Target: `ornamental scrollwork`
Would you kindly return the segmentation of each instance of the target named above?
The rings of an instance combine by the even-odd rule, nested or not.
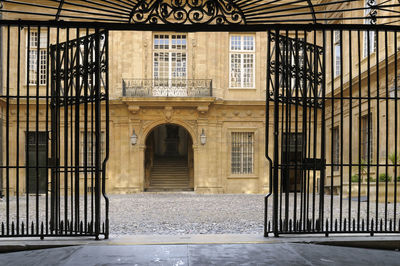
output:
[[[368,19],[369,19],[371,24],[376,24],[377,18],[377,4],[376,0],[367,0],[367,4],[369,11],[367,15],[368,15]]]
[[[219,25],[240,24],[245,24],[245,18],[243,13],[237,5],[230,0],[173,0],[169,1],[159,0],[140,0],[130,14],[130,22],[137,24],[215,24]]]

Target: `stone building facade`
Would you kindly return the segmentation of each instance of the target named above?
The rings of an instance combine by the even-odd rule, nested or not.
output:
[[[107,168],[107,193],[133,193],[145,191],[193,190],[198,193],[266,193],[269,189],[269,165],[265,157],[266,142],[272,142],[273,136],[265,140],[265,129],[273,124],[266,125],[266,104],[267,32],[187,32],[111,31],[109,36],[110,118],[110,155]],[[391,34],[387,42],[391,52],[387,68],[384,61],[379,61],[380,75],[376,75],[376,59],[362,60],[362,75],[359,80],[358,67],[354,67],[350,75],[347,59],[351,48],[353,54],[357,54],[357,46],[349,47],[348,31],[342,34],[342,66],[328,60],[327,77],[335,77],[326,79],[327,96],[341,92],[348,96],[350,79],[353,87],[359,87],[364,94],[368,87],[377,88],[377,76],[381,84],[386,84],[385,71],[388,71],[390,88],[394,87],[395,73],[394,43],[399,41]],[[346,130],[342,132],[348,135],[348,106],[341,107],[339,99],[335,102],[327,102],[327,159],[332,162],[331,154],[337,157],[338,150],[332,151],[332,147],[336,147],[339,132],[335,129],[340,121]],[[361,102],[361,115],[354,111],[353,128],[365,128],[365,121],[357,121],[368,113],[367,102]],[[13,161],[19,156],[20,164],[24,164],[27,144],[22,136],[19,140],[19,155],[12,153]],[[40,65],[41,72],[38,89],[46,91],[46,53]],[[42,29],[40,38],[33,27],[30,31],[31,38],[38,38],[30,47],[35,48],[38,42],[46,43],[46,31]],[[378,135],[377,129],[385,130],[373,119],[371,146],[376,146]],[[384,32],[377,36],[367,37],[373,43],[378,36],[380,54],[385,54]],[[358,154],[358,148],[364,138],[357,133],[352,134],[354,154]],[[27,41],[28,31],[25,27],[21,32],[20,50],[28,50]],[[328,170],[326,182],[330,184],[333,172],[334,183],[339,184],[338,169]],[[17,129],[15,117],[10,122],[11,131],[24,135],[30,129],[23,128]],[[341,151],[344,157],[343,162],[348,162],[349,146],[345,144]],[[318,35],[316,41],[312,35],[306,37],[310,43],[321,44],[322,36]],[[17,81],[15,73],[11,77],[12,90],[16,90]],[[331,75],[332,66],[342,68],[341,73]],[[16,103],[12,100],[10,114],[16,116]],[[27,110],[25,103],[20,103],[26,107],[23,115],[34,115],[34,109]],[[23,179],[20,184],[20,194],[27,191]],[[377,106],[376,100],[370,108],[373,117]],[[12,34],[11,43],[17,44],[17,34]],[[381,132],[381,136],[388,136],[391,143],[395,136]],[[379,151],[379,160],[385,160],[385,152]],[[27,89],[26,82],[21,78],[20,87]],[[41,132],[46,130],[46,122],[40,124]],[[337,38],[335,34],[332,42],[336,51]],[[366,79],[365,71],[371,71],[370,80]],[[40,105],[42,115],[46,113],[45,105]],[[391,116],[389,123],[400,124]],[[350,170],[344,170],[348,183]],[[3,27],[3,45],[7,38]],[[22,68],[22,76],[31,75]],[[359,110],[358,103],[354,103],[353,110]],[[372,149],[372,157],[376,158],[376,150]],[[370,47],[371,58],[376,50]],[[352,32],[353,40],[357,39],[356,32]],[[351,162],[360,161],[355,155]],[[4,116],[6,102],[2,101]],[[360,40],[364,48],[366,38]],[[7,62],[3,52],[3,66]],[[11,69],[16,69],[16,58]],[[3,118],[3,136],[6,125]],[[327,57],[335,61],[336,55]],[[272,154],[272,145],[267,153]],[[34,80],[37,73],[31,73]],[[3,80],[3,94],[6,85]],[[335,117],[332,123],[332,109]],[[19,48],[13,45],[14,52]],[[71,31],[71,40],[75,33]],[[372,96],[377,91],[371,90]],[[11,186],[16,191],[14,182]],[[351,64],[359,64],[353,60]],[[3,139],[3,153],[5,144]]]

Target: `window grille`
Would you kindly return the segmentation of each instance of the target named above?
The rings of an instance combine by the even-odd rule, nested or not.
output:
[[[372,132],[373,134],[372,125],[372,115],[371,113],[361,117],[361,131],[362,137],[361,135],[362,147],[361,145],[362,153],[362,158],[360,158],[366,162],[371,162],[373,158],[373,137]],[[369,153],[368,155],[368,151],[369,149]]]
[[[254,88],[255,84],[255,37],[251,35],[232,35],[230,38],[230,88]]]
[[[37,85],[37,65],[39,60],[39,85],[46,85],[47,73],[47,32],[43,31],[40,32],[40,43],[39,40],[39,31],[30,31],[28,38],[29,44],[28,59],[29,57],[29,85]],[[39,57],[38,54],[38,47],[39,49]]]
[[[90,167],[94,167],[95,165],[95,153],[96,137],[94,132],[88,131],[87,133],[86,131],[87,137],[86,154],[85,153],[85,132],[81,132],[80,142],[81,144],[81,165],[84,166],[85,164],[85,155],[86,155],[87,161],[87,166]],[[105,153],[104,148],[104,132],[101,132],[100,142],[101,148],[101,160],[105,159],[104,158]]]
[[[232,174],[252,174],[254,166],[254,133],[250,132],[233,132],[231,138],[232,136],[231,150],[232,148],[231,155],[231,168]]]
[[[333,156],[332,160],[333,168],[334,171],[338,171],[339,169],[339,156],[340,158],[339,149],[339,127],[334,127],[331,132],[332,136],[333,145],[332,146],[333,151],[332,152]]]

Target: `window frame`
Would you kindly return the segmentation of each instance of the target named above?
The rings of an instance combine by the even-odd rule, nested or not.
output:
[[[229,37],[229,89],[255,89],[256,85],[256,76],[255,78],[256,72],[256,34],[230,34]],[[240,55],[240,82],[239,86],[233,86],[232,81],[233,74],[232,67],[232,55]],[[245,59],[245,55],[252,55],[252,73],[251,86],[244,86],[245,82],[244,80],[245,72],[244,64]],[[240,37],[240,49],[236,50],[232,49],[232,37]],[[253,39],[252,49],[250,50],[243,49],[245,46],[245,37],[252,37]]]
[[[245,177],[246,176],[255,176],[256,168],[256,148],[255,144],[256,140],[256,132],[252,130],[229,130],[230,149],[229,153],[230,159],[230,165],[229,167],[231,176]],[[234,157],[234,151],[235,147],[234,136],[235,134],[242,135],[238,138],[243,138],[243,136],[248,135],[252,135],[252,141],[246,143],[249,144],[250,142],[250,153],[247,153],[247,155],[250,155],[250,159],[246,159],[252,163],[247,165],[247,172],[245,169],[245,155],[243,151],[245,147],[243,146],[244,142],[238,142],[239,146],[239,170],[235,171],[233,166],[235,161]]]
[[[340,31],[335,30],[333,34],[334,55],[334,65],[335,67],[334,72],[334,76],[337,77],[341,75],[342,61],[341,46],[342,42],[341,37],[343,37]],[[339,53],[339,57],[338,59],[337,53]]]
[[[40,38],[39,40],[38,29],[32,29],[31,27],[30,31],[26,31],[26,45],[25,49],[26,53],[26,60],[25,67],[26,73],[25,82],[26,86],[38,86],[38,81],[36,80],[37,74],[37,64],[39,64],[39,86],[47,86],[47,81],[48,67],[49,67],[47,63],[49,58],[48,47],[47,48],[48,42],[48,34],[46,29],[40,29]],[[34,69],[27,68],[29,60],[29,65],[33,64],[30,58],[31,52],[35,51],[34,52],[36,60],[37,59]],[[32,36],[28,36],[28,34],[32,34],[37,33],[36,39],[37,37],[37,45],[32,47]],[[34,71],[34,77],[35,81],[33,83],[33,79],[31,77],[30,71]],[[37,54],[38,48],[39,44],[39,57]],[[45,56],[43,61],[42,58],[43,54]],[[41,73],[44,65],[43,71],[43,75]],[[30,42],[29,45],[29,50],[28,47],[28,42]],[[29,75],[29,83],[27,78]],[[43,79],[41,78],[41,74],[43,77]]]
[[[186,81],[188,78],[188,58],[189,60],[188,53],[188,33],[154,33],[152,37],[152,56],[153,60],[152,65],[152,76],[153,80],[164,80],[164,78],[160,78],[160,74],[158,78],[155,77],[156,71],[155,63],[156,59],[155,53],[168,53],[168,86],[171,86],[171,82],[174,80],[180,80]],[[173,77],[173,69],[172,65],[173,61],[173,56],[174,52],[176,54],[181,53],[181,60],[185,54],[185,60],[184,70],[184,76],[180,77]],[[156,48],[155,40],[156,42],[156,36],[168,36],[168,48],[164,49],[160,48]],[[173,41],[173,36],[184,36],[185,44],[185,48],[181,49],[173,48],[172,39]],[[160,73],[160,69],[156,72]],[[157,67],[160,68],[160,66]],[[183,83],[186,84],[186,82]]]

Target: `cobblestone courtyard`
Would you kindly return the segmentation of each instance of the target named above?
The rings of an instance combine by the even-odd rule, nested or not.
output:
[[[110,196],[110,233],[115,234],[207,234],[238,233],[263,234],[264,199],[264,195],[200,195],[192,193],[143,193],[145,194],[122,195]]]

